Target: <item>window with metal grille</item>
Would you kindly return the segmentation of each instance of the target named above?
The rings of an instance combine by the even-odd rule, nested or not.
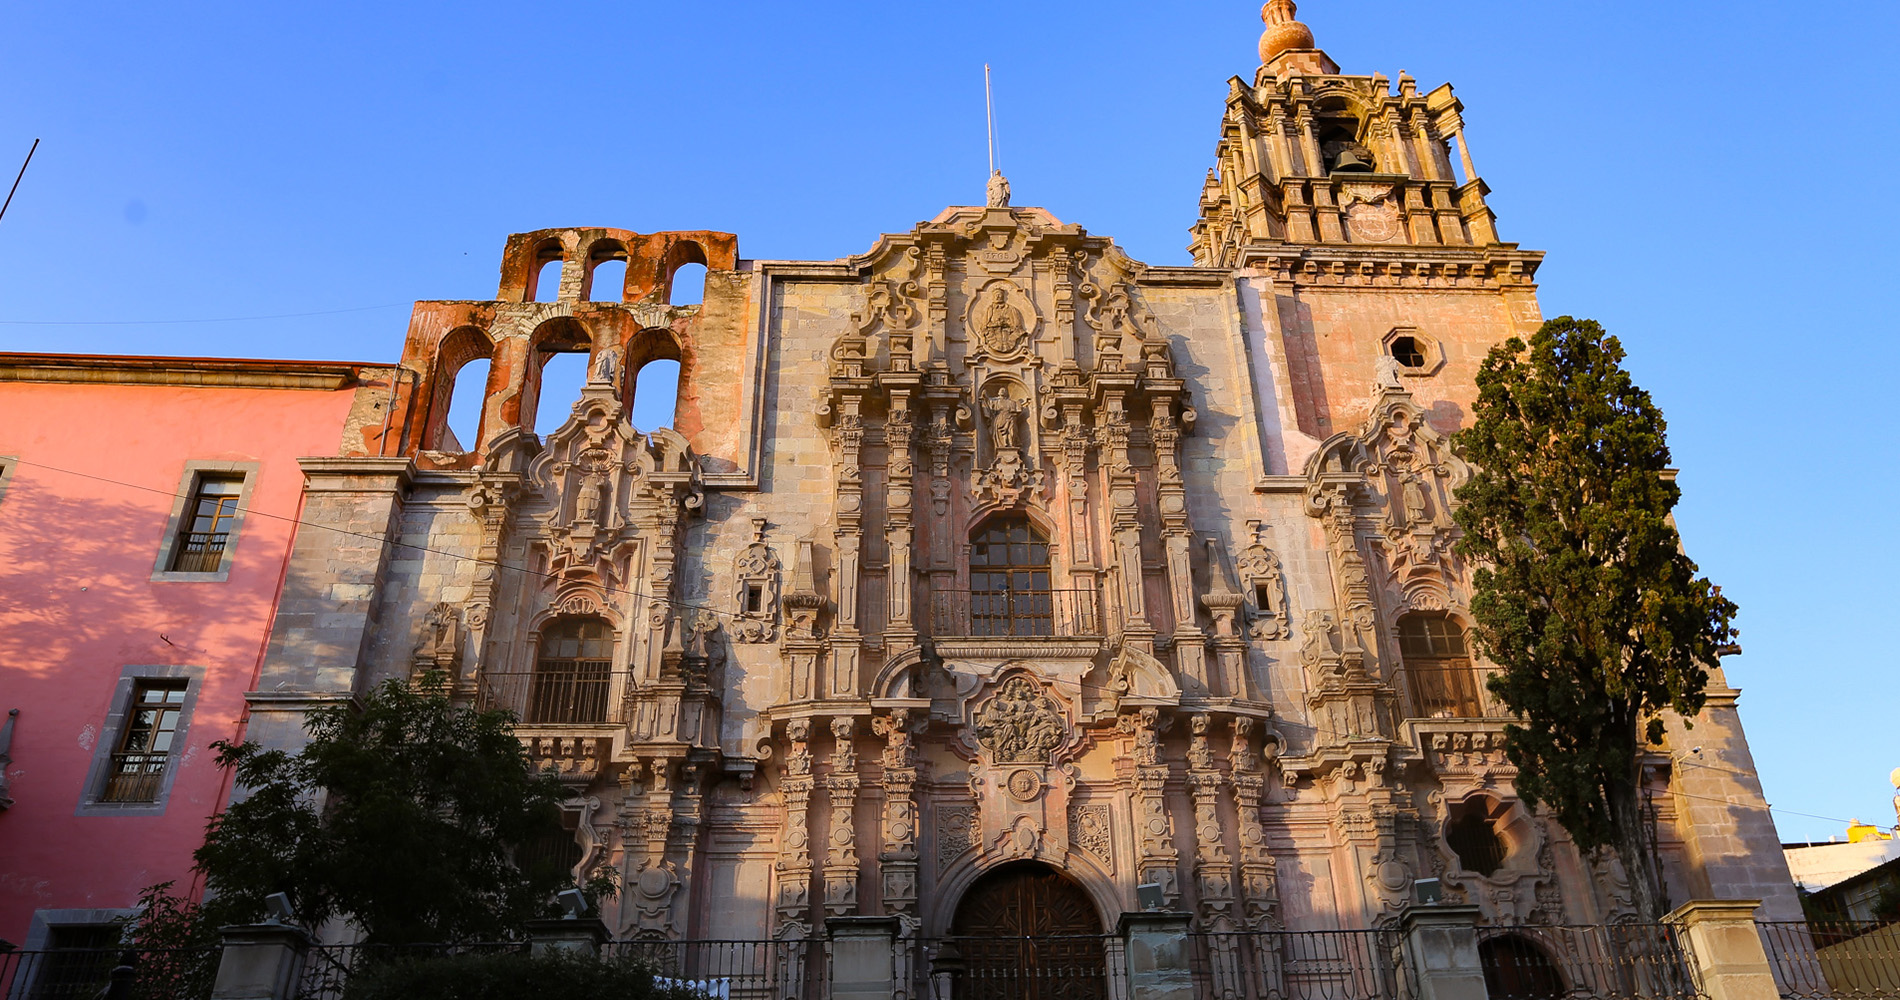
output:
[[[1446,844],[1454,851],[1464,869],[1484,876],[1491,876],[1503,866],[1507,852],[1505,845],[1493,824],[1485,813],[1486,800],[1479,800],[1479,804],[1468,808],[1450,818],[1445,829]]]
[[[133,803],[156,802],[159,797],[187,694],[188,681],[182,680],[142,680],[135,683],[124,729],[120,735],[117,750],[112,754],[99,800],[103,802]]]
[[[1482,717],[1482,705],[1462,626],[1454,619],[1440,615],[1409,615],[1399,621],[1400,650],[1407,678],[1415,717]]]
[[[599,618],[565,618],[551,623],[543,632],[531,685],[529,701],[523,722],[530,724],[592,724],[605,723],[615,635],[609,623]]]
[[[1053,636],[1054,614],[1048,539],[1024,517],[993,519],[983,532],[973,538],[970,559],[970,599],[972,634],[978,636]]]
[[[171,556],[169,571],[178,572],[216,573],[222,567],[228,540],[235,527],[244,480],[242,476],[205,476],[198,478]]]

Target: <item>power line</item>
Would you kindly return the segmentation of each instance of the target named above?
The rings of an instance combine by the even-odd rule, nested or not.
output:
[[[19,326],[131,326],[197,324],[243,322],[325,316],[385,309],[413,305],[410,301],[386,304],[309,312],[252,316],[191,319],[68,321],[0,320],[0,325]]]
[[[392,545],[504,570],[510,570],[541,579],[554,579],[558,575],[459,553],[397,540],[252,508],[239,508],[246,513],[297,525],[317,528],[348,536]],[[603,591],[662,603],[677,609],[697,611],[735,620],[742,619],[743,615],[640,591],[600,584]],[[177,499],[190,499],[189,495],[62,468],[17,458],[17,464],[153,493]],[[1760,806],[1771,812],[1847,824],[1852,820],[1775,807],[1763,801]],[[1690,760],[1679,760],[1678,763],[1759,779],[1759,774]],[[1750,805],[1722,797],[1696,794],[1672,789],[1669,794],[1687,798],[1733,805]],[[1336,731],[1314,726],[1311,730],[1317,735],[1340,736]]]
[[[238,508],[246,513],[300,526],[320,529],[343,535],[503,570],[518,572],[533,578],[558,579],[558,574],[533,570],[529,567],[511,565],[499,560],[485,560],[478,557],[398,540],[379,535],[356,531],[253,508]],[[21,459],[15,459],[17,464],[180,499],[190,500],[189,495]],[[743,615],[630,589],[610,586],[603,583],[599,585],[604,592],[642,598],[686,610],[698,611],[736,620],[743,619]]]
[[[40,142],[40,138],[35,138],[15,180],[4,203],[0,205],[0,219],[4,216],[6,210],[10,205],[11,201]]]

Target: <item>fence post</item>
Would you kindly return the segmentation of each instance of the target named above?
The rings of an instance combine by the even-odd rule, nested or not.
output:
[[[1686,903],[1665,916],[1665,921],[1682,927],[1690,960],[1710,1000],[1778,1000],[1780,995],[1754,917],[1760,900],[1705,900]]]
[[[899,924],[895,917],[848,916],[827,918],[826,923],[830,969],[830,1000],[890,1000],[895,991],[896,941]]]
[[[1481,912],[1480,907],[1468,905],[1428,904],[1406,906],[1401,915],[1405,952],[1416,976],[1420,1000],[1488,1000],[1484,972],[1479,955],[1476,928]]]
[[[1132,911],[1123,913],[1118,930],[1123,939],[1127,966],[1128,1000],[1195,1000],[1196,995],[1190,951],[1191,914],[1177,912]]]
[[[571,919],[563,918],[540,919],[528,922],[527,928],[531,955],[538,956],[561,953],[598,957],[603,944],[610,939],[610,933],[604,923],[596,916]]]
[[[212,1000],[290,1000],[295,995],[306,952],[311,943],[309,935],[301,928],[284,924],[223,926],[220,930],[223,946],[211,996]]]

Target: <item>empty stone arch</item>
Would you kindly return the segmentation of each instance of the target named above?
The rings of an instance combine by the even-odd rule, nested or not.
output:
[[[459,385],[461,373],[467,365],[480,361],[492,362],[495,354],[494,343],[485,330],[474,326],[460,326],[451,330],[439,343],[430,380],[432,390],[423,447],[432,450],[474,451],[480,448],[490,377],[483,377],[481,385]],[[449,414],[459,390],[463,394],[476,393],[474,404],[480,412],[474,440],[455,440],[459,448],[445,449],[452,435],[448,431]]]

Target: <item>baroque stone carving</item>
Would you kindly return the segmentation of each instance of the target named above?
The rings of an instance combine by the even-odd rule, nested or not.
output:
[[[1236,565],[1248,603],[1250,620],[1249,629],[1251,637],[1257,640],[1278,640],[1287,638],[1290,633],[1290,614],[1285,580],[1281,560],[1267,544],[1268,523],[1258,520],[1248,521],[1251,538],[1250,544],[1239,554]]]
[[[941,871],[972,848],[975,843],[974,810],[969,807],[959,806],[955,807],[939,807],[936,811],[937,824],[936,835],[938,866]]]
[[[1071,810],[1069,839],[1073,845],[1090,854],[1106,868],[1113,869],[1113,849],[1111,829],[1110,808],[1106,805],[1078,805]]]
[[[974,731],[979,743],[994,764],[1048,764],[1053,753],[1068,740],[1067,720],[1060,708],[1030,678],[1018,675],[1007,680],[986,703],[974,719]]]
[[[972,299],[965,318],[965,327],[974,346],[994,357],[1009,358],[1019,356],[1028,346],[1039,324],[1039,317],[1029,297],[1012,282],[999,280],[982,287]]]
[[[780,595],[781,565],[779,557],[765,541],[767,524],[765,518],[753,518],[754,540],[734,558],[735,585],[738,614],[727,630],[735,642],[753,644],[773,641],[776,637]]]

